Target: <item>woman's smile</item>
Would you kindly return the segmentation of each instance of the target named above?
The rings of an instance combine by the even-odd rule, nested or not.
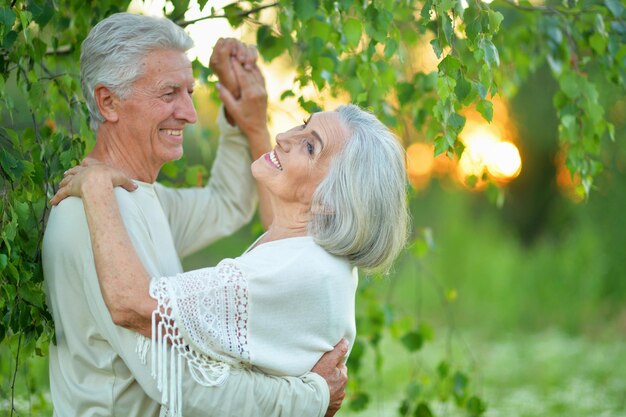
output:
[[[272,150],[264,155],[265,160],[271,165],[278,169],[282,171],[283,169],[277,154],[276,154],[275,150]]]

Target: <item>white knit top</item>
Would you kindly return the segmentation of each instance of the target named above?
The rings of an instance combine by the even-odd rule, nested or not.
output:
[[[310,370],[325,352],[329,351],[344,337],[351,346],[356,335],[354,301],[357,284],[357,275],[346,259],[331,255],[315,243],[312,237],[306,236],[273,241],[260,245],[237,258],[224,260],[215,267],[196,270],[170,277],[152,278],[149,294],[159,302],[153,318],[152,345],[152,367],[159,386],[174,415],[178,415],[181,393],[182,361],[186,362],[194,378],[198,383],[209,386],[220,384],[227,378],[231,367],[254,367],[266,373],[279,376],[301,376]]]

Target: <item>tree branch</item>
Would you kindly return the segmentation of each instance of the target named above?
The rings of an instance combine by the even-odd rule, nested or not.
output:
[[[278,6],[279,2],[258,6],[249,10],[238,13],[231,16],[228,16],[224,14],[220,15],[211,15],[188,21],[182,20],[178,20],[174,22],[179,26],[183,28],[189,25],[202,21],[210,19],[226,19],[230,17],[238,17],[245,18],[261,10]],[[56,49],[48,48],[46,51],[46,55],[56,55],[58,56],[71,54],[74,50],[73,45],[62,45]]]
[[[16,361],[15,368],[12,380],[11,389],[11,411],[10,416],[12,417],[14,413],[14,411],[17,412],[17,410],[15,410],[15,406],[14,402],[15,398],[15,385],[16,381],[19,362],[19,355],[21,346],[22,332],[20,332],[18,339],[18,343],[16,355]]]
[[[238,13],[231,16],[224,15],[211,15],[188,21],[182,20],[175,21],[176,24],[183,28],[187,26],[204,20],[220,18],[236,17],[240,17],[245,18],[252,14],[264,9],[274,7],[279,5],[279,2],[275,2],[270,4],[258,6],[249,10]]]
[[[68,55],[73,52],[74,49],[72,45],[61,45],[56,49],[48,48],[46,51],[46,55],[58,55],[56,56],[63,55]]]

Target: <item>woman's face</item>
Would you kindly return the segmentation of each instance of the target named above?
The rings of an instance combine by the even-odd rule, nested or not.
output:
[[[310,206],[314,191],[327,174],[332,159],[342,148],[349,134],[347,127],[341,121],[337,112],[330,111],[313,114],[304,124],[277,135],[274,150],[262,156],[252,164],[252,173],[259,182],[267,187],[274,196],[284,202],[296,202],[305,204]]]

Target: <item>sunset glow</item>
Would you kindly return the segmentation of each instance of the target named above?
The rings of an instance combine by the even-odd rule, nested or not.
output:
[[[521,171],[522,164],[519,150],[513,143],[502,140],[496,127],[485,122],[481,123],[468,121],[467,125],[460,136],[466,148],[458,164],[459,176],[463,179],[473,175],[480,179],[485,172],[495,180],[501,182],[507,182],[518,176]]]

